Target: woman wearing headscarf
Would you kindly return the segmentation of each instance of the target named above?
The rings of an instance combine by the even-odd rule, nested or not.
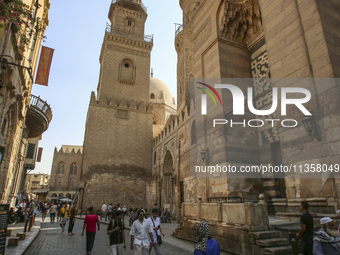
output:
[[[194,255],[220,255],[220,248],[216,240],[212,238],[211,239],[210,233],[209,226],[206,221],[202,221],[198,223],[197,222],[196,229],[198,237],[198,242],[195,246]]]

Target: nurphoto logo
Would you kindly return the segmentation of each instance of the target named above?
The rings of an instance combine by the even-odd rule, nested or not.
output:
[[[280,87],[282,88],[272,87],[272,92],[271,105],[269,109],[256,109],[254,105],[254,94],[253,87],[248,87],[246,97],[243,92],[238,86],[230,84],[215,84],[214,87],[205,83],[197,82],[199,84],[203,85],[205,88],[198,87],[196,88],[203,91],[201,98],[201,115],[207,115],[207,94],[211,97],[216,107],[217,104],[215,97],[211,92],[213,92],[218,99],[222,108],[223,106],[222,100],[216,89],[226,89],[231,93],[233,105],[232,106],[232,114],[236,116],[245,116],[245,105],[247,105],[249,111],[253,114],[259,116],[267,116],[276,112],[279,105],[279,94],[280,96],[280,114],[283,116],[287,116],[287,105],[293,105],[299,109],[305,116],[312,116],[311,112],[303,105],[310,101],[311,97],[311,92],[307,89],[299,87]],[[224,119],[213,119],[213,126],[230,124],[230,126],[237,125],[252,127],[261,127],[269,123],[273,128],[276,122],[278,122],[284,127],[295,127],[298,125],[298,121],[294,119],[251,119],[246,122],[245,118],[242,122]],[[291,98],[288,96],[293,94],[293,96],[299,95],[296,98]]]

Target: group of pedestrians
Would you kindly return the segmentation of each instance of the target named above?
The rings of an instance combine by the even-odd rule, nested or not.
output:
[[[302,239],[303,248],[303,255],[340,255],[340,234],[339,232],[340,228],[336,224],[334,220],[329,217],[324,217],[320,219],[321,230],[314,232],[314,220],[312,216],[309,212],[309,204],[306,202],[302,202],[300,206],[301,212],[302,210],[302,215],[300,220],[301,224],[301,229],[296,235],[297,237]],[[340,218],[340,217],[337,211],[337,216],[334,218]]]
[[[145,220],[145,211],[141,210],[137,211],[137,220],[133,221],[129,232],[130,238],[130,249],[134,251],[134,255],[149,255],[154,248],[156,255],[161,255],[162,238],[166,237],[161,227],[161,220],[159,216],[159,208],[154,208],[153,207],[151,217]],[[115,217],[111,219],[106,232],[109,237],[111,255],[119,255],[124,254],[124,250],[126,250],[127,242],[125,235],[125,226],[123,218],[125,213],[121,210],[116,212]],[[194,255],[220,255],[220,249],[216,240],[211,238],[208,224],[203,221],[197,224],[196,228],[199,239],[199,241],[195,248]],[[82,236],[86,230],[86,249],[87,255],[91,254],[94,244],[96,233],[96,231],[100,231],[100,225],[99,218],[92,206],[88,210],[84,220]]]
[[[97,214],[101,216],[101,220],[103,218],[106,220],[111,220],[115,218],[116,218],[117,211],[118,212],[122,212],[124,217],[125,214],[126,216],[127,210],[127,208],[125,204],[122,208],[118,202],[117,204],[113,206],[111,202],[108,206],[104,201],[103,204],[101,208],[97,210],[98,212]]]

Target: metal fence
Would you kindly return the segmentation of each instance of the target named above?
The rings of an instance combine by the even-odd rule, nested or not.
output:
[[[37,108],[44,113],[48,120],[50,122],[52,118],[52,111],[50,105],[48,105],[46,101],[43,100],[39,97],[32,95],[31,96],[31,102],[30,106],[33,107]]]
[[[122,29],[114,28],[112,29],[110,25],[107,22],[106,27],[106,33],[115,34],[121,35],[124,36],[137,40],[146,41],[144,42],[152,43],[153,41],[153,35],[147,35],[139,34],[132,32],[127,31]]]
[[[242,197],[209,197],[208,200],[209,203],[216,203],[220,202],[225,203],[244,203],[245,201],[246,200]]]
[[[113,4],[120,1],[126,1],[135,3],[140,4],[142,8],[143,8],[146,13],[147,11],[147,7],[143,4],[141,0],[112,0],[111,4]]]

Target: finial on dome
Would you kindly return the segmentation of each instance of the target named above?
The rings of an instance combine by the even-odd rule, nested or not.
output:
[[[153,68],[151,68],[151,77],[153,77]]]

